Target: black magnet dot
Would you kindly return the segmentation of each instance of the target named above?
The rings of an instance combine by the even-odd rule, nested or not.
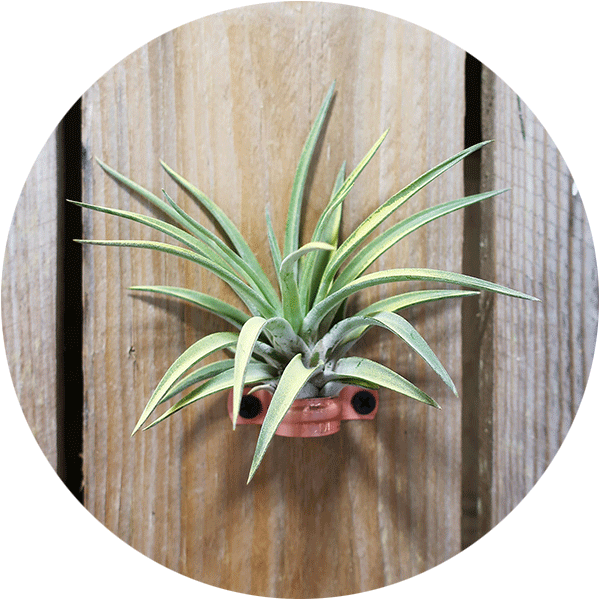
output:
[[[239,414],[242,418],[247,419],[252,419],[258,416],[262,411],[262,405],[260,400],[256,396],[252,395],[243,395],[241,401],[240,409]]]
[[[361,390],[355,394],[352,398],[351,403],[353,408],[358,414],[362,415],[366,415],[371,413],[375,409],[376,405],[376,400],[373,394],[365,390]]]

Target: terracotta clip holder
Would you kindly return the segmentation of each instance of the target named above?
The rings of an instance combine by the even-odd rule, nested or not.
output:
[[[295,400],[276,431],[276,435],[291,437],[318,437],[333,434],[340,430],[341,420],[372,420],[377,413],[379,400],[378,391],[357,386],[348,385],[341,390],[338,397],[312,398]],[[258,390],[252,394],[248,393],[251,388],[245,388],[242,400],[237,425],[250,424],[262,424],[272,398],[272,393],[267,390]],[[233,415],[232,390],[228,396],[228,409],[230,420]]]

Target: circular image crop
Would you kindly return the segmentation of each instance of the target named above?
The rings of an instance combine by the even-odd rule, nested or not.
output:
[[[124,59],[94,83],[61,122],[36,161],[17,205],[6,246],[2,280],[2,319],[7,358],[15,389],[35,438],[60,477],[90,513],[119,538],[154,561],[188,577],[229,591],[280,598],[336,597],[380,588],[417,575],[452,557],[487,533],[523,499],[553,459],[574,420],[590,371],[598,321],[598,277],[590,228],[575,184],[555,144],[525,103],[495,74],[463,50],[427,30],[385,14],[338,4],[303,2],[249,6],[206,17],[163,34]]]

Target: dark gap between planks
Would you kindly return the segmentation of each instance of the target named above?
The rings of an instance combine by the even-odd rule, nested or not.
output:
[[[461,437],[462,467],[461,488],[462,492],[461,535],[461,548],[465,549],[478,539],[480,530],[479,517],[480,508],[479,449],[480,362],[479,337],[480,323],[479,298],[476,296],[462,299],[462,402]],[[464,146],[468,147],[482,141],[482,64],[476,59],[467,53],[465,67],[465,98],[466,108],[465,115]],[[481,229],[481,206],[477,203],[464,209],[464,232],[462,273],[481,278],[480,251]],[[464,161],[464,186],[465,196],[481,192],[481,150],[467,157]]]
[[[80,207],[67,203],[66,199],[82,201],[81,148],[81,135],[82,127],[81,100],[78,100],[61,121],[58,131],[58,148],[59,164],[58,175],[59,197],[58,219],[57,334],[57,454],[57,472],[67,487],[82,504],[84,499],[82,459],[83,439],[83,392],[82,347],[83,311],[82,302],[82,247],[72,240],[82,238],[82,220]]]

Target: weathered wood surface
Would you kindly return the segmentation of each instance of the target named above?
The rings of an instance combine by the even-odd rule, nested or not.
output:
[[[483,155],[481,189],[512,187],[512,191],[482,206],[481,223],[467,236],[480,236],[478,274],[540,297],[541,305],[482,294],[471,334],[457,302],[422,307],[405,313],[443,361],[461,393],[464,342],[477,341],[476,397],[453,398],[419,359],[381,330],[367,336],[358,352],[381,360],[422,387],[444,406],[439,412],[383,391],[376,421],[343,424],[341,433],[322,439],[275,439],[252,484],[245,482],[259,429],[249,426],[231,431],[223,393],[191,407],[148,432],[129,435],[155,384],[178,354],[200,337],[226,327],[217,319],[178,302],[127,292],[132,284],[183,285],[237,302],[228,289],[214,277],[172,257],[141,250],[84,247],[84,476],[86,507],[113,532],[152,559],[190,577],[231,590],[278,597],[322,597],[358,592],[406,579],[458,553],[462,538],[472,541],[495,525],[523,498],[553,458],[572,421],[589,373],[598,320],[598,282],[590,231],[570,174],[545,130],[515,94],[484,68],[483,89],[483,137],[497,140]],[[297,157],[325,91],[335,77],[338,90],[305,197],[304,231],[311,231],[343,159],[352,169],[383,130],[392,127],[388,138],[347,199],[343,230],[346,235],[373,209],[405,183],[463,147],[464,53],[433,35],[384,15],[345,6],[288,3],[239,9],[187,25],[148,44],[111,70],[86,93],[83,103],[84,201],[152,214],[157,212],[107,177],[93,161],[94,154],[158,194],[164,186],[185,209],[213,228],[211,221],[160,169],[160,157],[206,192],[234,219],[265,266],[271,267],[262,214],[269,203],[280,241]],[[53,135],[36,162],[17,207],[6,250],[2,282],[2,322],[9,366],[21,404],[38,442],[55,469],[58,463],[56,408],[60,363],[57,359],[57,268],[61,254],[57,201],[63,168]],[[429,225],[382,257],[375,267],[420,266],[460,271],[463,252],[462,214]],[[162,239],[155,232],[115,218],[84,212],[85,238]],[[462,170],[456,167],[410,202],[386,226],[420,208],[462,195]],[[391,286],[353,297],[356,308],[406,286]],[[461,516],[461,494],[478,507],[475,532]],[[465,479],[478,487],[461,490],[461,470],[478,469]],[[460,424],[462,407],[475,421]]]
[[[132,284],[169,284],[196,288],[235,302],[227,288],[211,276],[176,259],[140,250],[88,247],[84,251],[85,502],[89,510],[114,533],[151,558],[190,577],[235,591],[281,597],[321,597],[359,592],[392,583],[425,570],[460,551],[460,401],[448,394],[422,362],[384,332],[366,337],[361,352],[378,357],[435,396],[444,408],[439,412],[383,391],[376,421],[343,425],[341,434],[319,439],[275,439],[251,486],[245,483],[258,431],[254,426],[230,430],[224,394],[190,407],[158,427],[130,438],[130,433],[155,384],[179,353],[201,336],[222,329],[222,322],[179,303],[133,295],[125,289]],[[163,186],[194,216],[202,213],[159,168],[159,157],[210,195],[236,222],[264,265],[270,265],[263,218],[265,203],[270,206],[277,233],[281,240],[295,165],[311,123],[330,81],[337,79],[337,94],[306,197],[305,231],[312,229],[343,159],[354,166],[386,127],[392,127],[388,139],[349,196],[343,227],[346,233],[400,187],[462,147],[464,53],[441,39],[401,21],[361,9],[329,4],[289,3],[246,8],[203,19],[162,36],[120,63],[87,92],[83,100],[84,201],[153,214],[152,209],[125,191],[92,163],[94,155],[158,194]],[[461,270],[462,217],[455,214],[417,234],[379,260],[378,268],[409,265]],[[415,310],[408,315],[444,362],[460,390],[460,305],[452,303]],[[134,224],[86,212],[83,231],[86,238],[161,239]],[[459,166],[412,201],[392,222],[421,207],[462,195],[462,172]],[[390,286],[353,299],[359,305],[395,291]]]
[[[591,365],[598,323],[598,279],[591,234],[582,203],[566,165],[548,134],[528,108],[508,86],[485,68],[483,74],[484,138],[495,139],[495,143],[485,150],[483,162],[483,185],[488,188],[512,188],[511,192],[483,210],[482,275],[539,297],[543,303],[509,302],[497,297],[483,309],[485,324],[482,370],[487,374],[482,381],[482,411],[488,415],[480,424],[482,493],[481,534],[509,513],[534,485],[555,455],[571,424],[583,393]]]
[[[57,242],[58,224],[57,217],[58,195],[57,162],[58,158],[57,137],[55,132],[45,144],[30,173],[17,204],[5,249],[2,280],[2,325],[7,358],[14,387],[30,427],[38,444],[53,467],[57,469],[57,348],[56,344],[57,322]]]

